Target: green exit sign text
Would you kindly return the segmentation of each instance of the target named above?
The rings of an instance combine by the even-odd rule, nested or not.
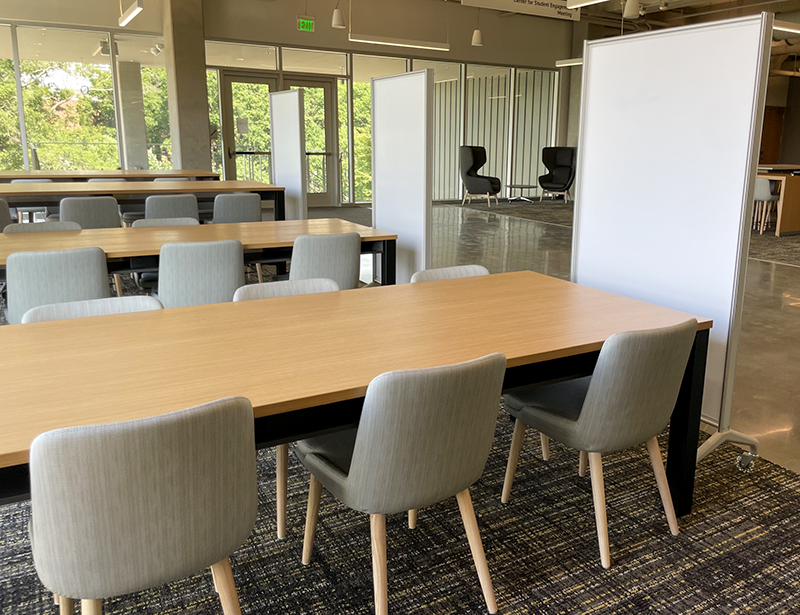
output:
[[[309,16],[297,15],[297,27],[298,31],[314,32],[314,16]]]

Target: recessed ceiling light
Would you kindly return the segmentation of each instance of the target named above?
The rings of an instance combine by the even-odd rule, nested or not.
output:
[[[240,57],[237,57],[236,60],[239,61],[244,61],[244,58]]]

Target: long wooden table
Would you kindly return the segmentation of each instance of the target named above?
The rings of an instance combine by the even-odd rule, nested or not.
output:
[[[26,208],[39,197],[43,204],[51,207],[58,206],[58,202],[46,199],[82,196],[110,196],[143,197],[153,195],[191,193],[201,195],[212,195],[237,192],[251,192],[259,194],[262,200],[273,200],[275,204],[275,220],[285,220],[285,188],[259,182],[247,181],[197,181],[144,181],[126,182],[58,182],[5,184],[0,182],[0,200],[16,197],[26,197]]]
[[[0,411],[0,502],[24,498],[28,492],[27,462],[31,441],[42,432],[63,427],[128,420],[182,409],[227,396],[241,395],[253,402],[257,446],[271,446],[357,423],[368,382],[385,371],[456,363],[495,352],[505,352],[508,362],[504,388],[591,373],[603,342],[612,334],[627,330],[672,325],[687,319],[687,314],[530,272],[515,272],[488,276],[273,299],[170,309],[152,312],[0,327],[0,389],[4,398]],[[667,472],[678,515],[691,510],[701,406],[710,320],[699,319],[700,325],[670,426]]]
[[[15,252],[59,250],[93,247],[100,247],[106,254],[110,273],[119,273],[131,270],[130,258],[155,256],[152,266],[157,267],[157,258],[164,243],[181,242],[217,241],[232,239],[239,240],[246,251],[246,261],[253,262],[266,258],[290,260],[294,240],[301,235],[358,232],[362,239],[362,253],[379,254],[382,284],[394,284],[396,272],[396,235],[340,219],[314,219],[310,220],[199,225],[195,226],[88,229],[76,231],[52,231],[44,233],[24,233],[0,234],[0,266],[5,266],[8,256]]]
[[[776,181],[779,186],[780,195],[777,204],[777,214],[775,236],[800,233],[800,176],[794,175],[788,170],[781,172],[776,170],[769,173],[759,173],[758,178]]]
[[[92,178],[122,178],[132,180],[151,180],[155,178],[172,178],[191,177],[200,179],[213,180],[219,179],[218,173],[197,169],[136,170],[116,169],[118,170],[84,170],[80,171],[72,170],[6,170],[0,171],[0,183],[9,182],[15,179],[51,179],[55,181],[87,181]]]

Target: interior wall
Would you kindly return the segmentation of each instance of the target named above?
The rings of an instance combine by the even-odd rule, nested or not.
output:
[[[471,47],[471,37],[477,23],[478,9],[440,0],[405,0],[391,3],[384,0],[352,0],[352,25],[354,33],[439,42],[449,41],[451,50],[447,52],[348,42],[348,29],[332,29],[330,20],[337,0],[307,0],[307,13],[315,17],[315,33],[299,32],[296,26],[297,15],[305,13],[305,0],[240,0],[232,6],[230,0],[203,0],[207,39],[269,43],[310,48],[332,49],[410,57],[553,69],[556,60],[568,57],[572,34],[572,22],[531,16],[502,14],[496,11],[480,10],[480,26],[484,41],[484,47]],[[350,1],[341,0],[340,6],[350,27]]]
[[[789,82],[786,109],[784,116],[783,133],[781,148],[780,163],[788,163],[792,164],[800,162],[800,78],[791,78]]]

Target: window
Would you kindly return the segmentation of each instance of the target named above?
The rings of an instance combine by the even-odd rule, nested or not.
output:
[[[434,72],[433,180],[433,200],[460,200],[461,190],[459,159],[459,147],[461,139],[462,88],[461,64],[413,60],[413,70],[431,68]]]
[[[117,54],[118,108],[123,139],[122,144],[126,168],[171,169],[172,164],[167,84],[163,39],[159,37],[131,36],[116,36]]]
[[[11,170],[23,168],[22,146],[19,125],[18,107],[15,76],[14,72],[11,33],[10,27],[0,25],[0,170]]]
[[[221,175],[224,173],[223,164],[223,152],[220,116],[219,83],[219,79],[218,70],[206,70],[208,106],[210,130],[210,141],[212,165],[212,171]]]
[[[350,189],[350,178],[349,174],[350,166],[349,112],[348,80],[340,78],[337,82],[337,91],[338,103],[337,107],[338,115],[338,130],[340,169],[340,198],[342,202],[352,202],[353,198]]]
[[[343,53],[300,49],[286,49],[282,49],[282,67],[283,71],[347,76],[347,55]]]
[[[515,136],[512,157],[512,166],[511,183],[519,185],[537,185],[539,176],[547,172],[541,161],[541,150],[554,144],[553,116],[555,107],[556,73],[551,71],[527,70],[519,69],[517,73],[516,82]],[[530,191],[522,191],[530,196]],[[538,194],[538,188],[534,194]]]
[[[466,128],[465,145],[484,146],[487,154],[487,164],[480,170],[481,174],[500,178],[503,188],[499,196],[505,196],[507,171],[510,69],[495,67],[468,65],[467,70],[466,99]]]
[[[206,51],[206,62],[208,66],[213,66],[267,70],[277,70],[277,52],[275,47],[206,41],[205,45]]]

